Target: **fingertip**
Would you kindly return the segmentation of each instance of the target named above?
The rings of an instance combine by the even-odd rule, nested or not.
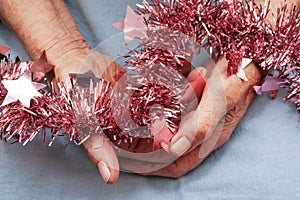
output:
[[[186,133],[192,134],[186,129],[187,123],[189,127],[191,125],[186,121],[190,121],[189,120],[191,116],[189,116],[188,119],[184,119],[186,122],[182,123],[180,128],[176,134],[172,139],[169,146],[169,150],[172,155],[177,156],[181,156],[185,153],[191,148],[192,142]]]
[[[104,162],[100,161],[101,162],[97,163],[97,167],[99,172],[101,175],[105,183],[109,183],[108,182],[110,179],[111,175],[111,171],[108,166]]]
[[[107,184],[114,184],[116,181],[117,183],[117,181],[119,177],[119,170],[117,169],[113,169],[112,167],[111,171],[111,175],[108,181],[107,180]]]
[[[198,77],[191,83],[190,83],[195,93],[197,98],[199,99],[197,100],[200,100],[203,93],[204,87],[205,89],[206,81],[202,76],[200,76]]]
[[[113,184],[114,183],[118,180],[119,174],[119,170],[112,168],[111,168],[105,163],[101,161],[97,163],[97,166],[98,170],[102,177],[105,183],[109,184]]]
[[[105,183],[111,184],[115,183],[118,179],[119,175],[119,163],[117,157],[113,148],[111,147],[109,142],[105,140],[102,136],[98,135],[94,135],[93,137],[86,141],[83,145],[84,148],[87,154],[91,161],[95,164]]]
[[[192,111],[185,116],[180,123],[180,126],[178,131],[172,139],[170,143],[170,147],[169,147],[171,154],[175,155],[176,156],[180,156],[184,154],[194,145],[195,145],[195,141],[194,140],[196,139],[197,131],[195,131],[199,128],[197,125],[198,120],[198,115],[196,111]]]

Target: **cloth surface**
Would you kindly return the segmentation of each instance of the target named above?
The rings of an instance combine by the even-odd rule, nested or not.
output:
[[[300,199],[300,148],[299,115],[294,106],[282,101],[285,93],[280,91],[278,98],[273,101],[266,95],[258,96],[250,106],[244,118],[238,125],[229,141],[222,147],[213,153],[196,169],[180,179],[171,179],[155,177],[143,177],[135,174],[121,173],[119,180],[115,185],[106,185],[101,179],[95,167],[80,148],[70,144],[66,151],[59,150],[64,141],[57,140],[52,148],[43,145],[41,137],[24,147],[20,145],[11,145],[1,142],[0,147],[0,199],[128,199],[206,199]],[[124,19],[127,3],[134,7],[138,0],[68,0],[67,3],[81,30],[90,45],[95,47],[102,42],[111,47],[105,50],[109,51],[114,48],[113,38],[121,32],[111,24]],[[0,43],[12,48],[12,55],[17,55],[24,61],[29,59],[24,49],[18,40],[5,25],[0,24]]]

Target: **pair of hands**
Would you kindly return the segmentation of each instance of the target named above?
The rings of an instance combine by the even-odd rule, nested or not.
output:
[[[110,183],[114,183],[118,178],[120,169],[145,175],[151,175],[177,178],[185,174],[199,165],[209,154],[222,145],[228,140],[232,132],[246,111],[255,94],[253,86],[258,84],[261,78],[261,74],[254,64],[250,64],[245,70],[248,81],[244,81],[235,75],[227,77],[227,62],[221,59],[212,70],[199,67],[189,73],[187,77],[190,86],[186,93],[183,97],[182,101],[196,101],[191,98],[194,92],[198,97],[202,95],[201,100],[196,110],[190,112],[183,120],[178,132],[171,141],[168,153],[162,149],[151,153],[131,153],[125,150],[117,150],[118,160],[115,151],[107,139],[100,135],[94,135],[87,141],[83,145],[84,150],[93,163],[95,163],[105,182]],[[82,66],[76,70],[83,72],[91,69],[97,75],[102,74],[103,78],[110,81],[115,84],[124,72],[119,66],[108,57],[90,49],[90,54],[80,63],[76,66]],[[67,74],[67,72],[74,72],[74,68],[64,66],[64,68],[56,67],[56,77],[62,80]],[[136,149],[142,148],[143,143],[134,144]],[[206,79],[206,84],[204,89],[204,83]],[[198,98],[196,100],[198,105]]]
[[[120,152],[121,168],[125,170],[144,174],[145,175],[152,175],[172,177],[179,177],[185,174],[200,164],[209,154],[222,145],[228,140],[232,132],[244,114],[255,95],[253,86],[259,84],[261,78],[261,74],[254,64],[250,64],[245,70],[248,81],[243,81],[235,75],[227,77],[226,73],[227,63],[224,61],[219,61],[214,69],[206,74],[207,83],[203,92],[203,95],[197,109],[189,114],[179,131],[170,143],[170,150],[171,154],[168,154],[162,150],[153,153],[137,155],[133,155],[127,152]],[[104,140],[98,136],[98,138],[93,138],[85,145],[86,151],[97,165],[100,171],[108,172],[108,170],[103,170],[104,163],[98,161],[104,161],[110,168],[110,175],[104,173],[104,178],[109,183],[115,182],[118,176],[118,163],[116,158],[106,142],[102,149],[93,150],[97,145],[97,141]],[[195,71],[191,71],[187,79],[196,94],[202,93],[201,86],[203,82],[201,75]],[[267,19],[274,28],[273,12],[276,16],[276,9],[280,7],[281,1],[276,0],[271,2],[271,11]],[[291,0],[287,2],[289,9],[291,4],[299,6],[299,0]],[[257,5],[264,5],[264,1],[257,0]]]
[[[215,68],[206,74],[207,83],[203,92],[202,98],[197,109],[186,118],[179,131],[170,144],[170,155],[163,151],[157,151],[152,154],[132,155],[126,152],[120,152],[121,169],[149,175],[155,175],[171,177],[180,177],[200,164],[207,155],[227,141],[235,127],[245,112],[254,95],[252,87],[260,81],[260,73],[252,63],[245,69],[249,82],[244,82],[234,75],[226,77],[226,62],[220,61]],[[63,0],[57,0],[43,1],[29,0],[25,2],[21,0],[3,0],[0,9],[1,18],[14,32],[22,42],[32,60],[37,60],[45,49],[48,62],[55,65],[55,72],[57,80],[63,80],[70,73],[79,71],[83,69],[87,70],[92,67],[95,74],[102,74],[105,79],[112,82],[116,81],[120,71],[119,66],[107,57],[95,52],[89,48],[77,27]],[[113,149],[104,137],[95,135],[84,144],[84,148],[88,156],[97,166],[106,183],[114,183],[119,175],[119,162]],[[192,71],[188,76],[191,86],[198,95],[202,92],[203,80],[197,71]],[[189,99],[188,93],[185,99]]]

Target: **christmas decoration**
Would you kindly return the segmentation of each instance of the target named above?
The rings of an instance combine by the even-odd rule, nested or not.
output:
[[[80,145],[94,134],[104,134],[116,145],[120,147],[127,147],[136,143],[141,142],[150,148],[142,152],[152,151],[161,148],[167,149],[168,144],[179,128],[180,121],[185,115],[185,106],[180,100],[186,91],[188,84],[184,77],[189,70],[191,57],[205,49],[215,61],[226,57],[228,64],[228,76],[236,74],[244,81],[248,80],[243,69],[252,61],[266,73],[264,84],[254,87],[258,94],[264,91],[270,91],[275,98],[278,88],[286,88],[289,93],[285,100],[295,103],[300,111],[300,15],[299,10],[282,5],[278,10],[273,28],[266,20],[270,13],[269,4],[259,6],[252,0],[248,1],[236,0],[229,2],[224,1],[220,2],[209,0],[152,0],[151,4],[146,1],[139,5],[137,14],[128,6],[125,20],[115,25],[125,32],[125,42],[129,43],[134,37],[140,39],[140,45],[125,55],[126,63],[123,67],[130,71],[126,80],[119,82],[113,89],[109,82],[98,78],[90,72],[83,74],[70,74],[72,86],[62,83],[58,83],[58,93],[49,92],[38,82],[47,79],[51,86],[54,80],[52,76],[54,66],[47,64],[44,52],[38,61],[20,62],[17,58],[13,63],[8,56],[1,57],[0,72],[0,124],[1,138],[7,141],[20,142],[24,145],[31,141],[39,134],[45,135],[50,132],[51,137],[50,146],[59,135],[69,137],[69,141]],[[0,45],[0,54],[6,54],[9,49]],[[138,148],[131,151],[139,152]]]

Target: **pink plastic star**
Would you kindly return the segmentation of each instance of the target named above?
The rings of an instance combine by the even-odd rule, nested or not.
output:
[[[40,60],[34,61],[29,62],[29,68],[32,73],[32,80],[35,81],[41,81],[45,76],[45,75],[53,69],[54,69],[54,65],[49,64],[46,59],[46,57],[45,50],[39,59]]]
[[[129,44],[134,38],[138,38],[141,39],[147,37],[146,34],[146,30],[147,26],[145,24],[145,20],[147,20],[149,19],[149,15],[147,14],[140,15],[135,12],[130,6],[127,6],[127,9],[125,19],[119,22],[113,24],[115,27],[123,31],[124,32],[125,42],[127,44]]]
[[[4,55],[9,51],[10,51],[10,48],[2,45],[0,45],[0,53]]]
[[[39,97],[43,95],[37,91],[43,88],[47,86],[46,85],[38,83],[32,82],[30,79],[30,73],[26,73],[18,79],[16,80],[3,80],[2,83],[7,90],[8,92],[1,106],[4,106],[9,104],[18,100],[25,106],[28,108],[30,107],[30,100],[34,97]]]
[[[280,90],[278,89],[286,83],[283,80],[273,76],[266,76],[265,81],[262,86],[254,86],[254,88],[257,94],[261,95],[263,93],[261,92],[271,91],[275,91]]]

